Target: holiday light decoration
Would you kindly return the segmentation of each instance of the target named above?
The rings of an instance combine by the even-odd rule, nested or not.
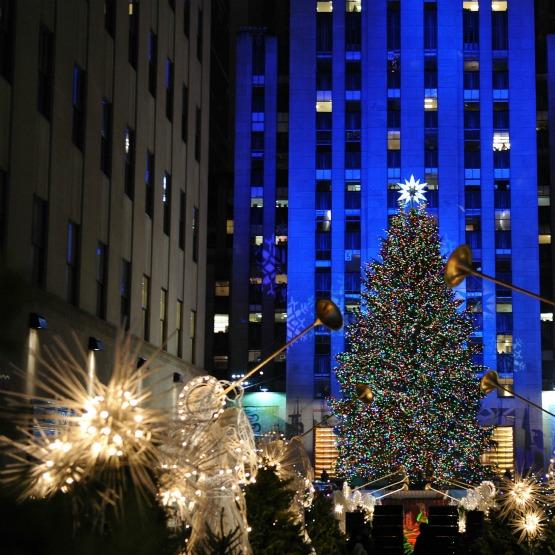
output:
[[[523,513],[538,509],[538,506],[545,501],[542,491],[541,485],[534,475],[520,476],[517,472],[514,481],[506,477],[502,478],[498,499],[500,517],[506,517],[515,512]]]
[[[346,330],[347,350],[338,356],[337,378],[344,398],[331,400],[332,410],[338,421],[336,428],[338,452],[337,471],[342,478],[372,479],[403,466],[413,482],[433,477],[435,481],[458,478],[468,482],[478,482],[488,476],[488,470],[481,464],[480,457],[490,444],[491,429],[480,427],[477,418],[482,396],[475,376],[481,369],[473,363],[470,337],[473,328],[469,315],[460,310],[461,303],[447,287],[443,279],[444,260],[441,255],[437,221],[421,207],[401,210],[391,220],[388,235],[382,242],[380,254],[383,262],[373,261],[366,269],[360,309],[355,314],[355,322]],[[357,401],[356,384],[368,384],[374,395],[371,405]]]
[[[521,514],[517,514],[511,522],[511,526],[514,528],[515,532],[519,534],[518,542],[520,543],[525,540],[530,543],[539,538],[545,529],[546,525],[545,515],[538,509],[531,509]]]
[[[37,389],[42,395],[27,396],[11,394],[12,401],[18,398],[17,407],[22,413],[20,430],[22,438],[16,439],[4,437],[0,439],[7,447],[7,453],[15,462],[2,470],[2,481],[18,488],[22,499],[32,497],[48,497],[59,491],[68,492],[79,482],[101,478],[100,482],[105,489],[98,491],[97,508],[103,509],[107,503],[114,504],[121,498],[123,481],[120,474],[126,471],[139,492],[155,491],[153,472],[159,461],[158,445],[166,418],[161,411],[147,406],[152,394],[141,386],[142,375],[136,372],[137,351],[131,347],[130,337],[119,336],[117,341],[110,381],[105,385],[95,377],[89,387],[85,352],[82,365],[62,342],[58,342],[47,359],[41,361],[46,370],[37,380]],[[32,409],[38,406],[50,416],[63,406],[64,419],[37,418]]]
[[[259,447],[259,464],[263,467],[272,468],[280,480],[289,482],[289,488],[296,493],[291,504],[291,509],[297,517],[297,522],[304,522],[304,510],[312,505],[315,490],[312,484],[314,477],[314,471],[307,453],[300,437],[294,437],[290,440],[278,439],[267,441],[262,441]]]
[[[481,511],[486,513],[494,507],[497,493],[495,485],[490,481],[484,481],[478,486],[468,490],[465,496],[459,501],[458,505],[467,511]]]
[[[162,465],[159,478],[160,486],[158,494],[161,503],[175,523],[181,522],[192,527],[192,533],[187,543],[187,551],[192,552],[202,542],[208,529],[216,530],[223,526],[225,531],[239,530],[242,553],[250,553],[245,501],[240,486],[256,481],[257,457],[252,429],[244,412],[240,407],[243,390],[239,385],[231,388],[229,383],[220,381],[211,376],[202,376],[189,381],[178,396],[178,420],[168,429],[162,449]],[[225,390],[231,391],[232,399],[226,395]],[[238,405],[225,408],[228,403]]]
[[[420,180],[415,180],[414,175],[411,174],[409,182],[405,179],[405,183],[398,183],[401,193],[398,202],[405,205],[409,204],[413,207],[413,204],[426,203],[426,198],[424,195],[427,183],[420,183]]]

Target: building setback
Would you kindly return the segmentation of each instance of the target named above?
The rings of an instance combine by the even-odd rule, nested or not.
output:
[[[235,182],[234,255],[231,297],[231,369],[242,373],[249,363],[279,345],[279,327],[285,318],[289,338],[313,321],[315,300],[329,296],[343,309],[347,322],[360,298],[360,268],[376,255],[390,215],[397,211],[398,183],[413,176],[428,183],[428,210],[437,216],[445,255],[464,242],[472,247],[476,268],[536,292],[539,287],[534,15],[534,0],[485,1],[296,0],[290,3],[288,108],[279,108],[276,40],[258,30],[247,30],[238,38]],[[476,361],[498,370],[503,382],[538,404],[542,387],[539,303],[488,282],[469,279],[458,289],[475,316],[476,330],[472,339],[481,350]],[[287,413],[296,432],[299,419],[306,430],[326,412],[325,396],[340,394],[333,372],[335,355],[345,348],[343,334],[318,329],[288,351],[286,359]],[[480,418],[484,425],[495,425],[498,447],[492,457],[503,466],[527,467],[544,464],[541,415],[516,399],[493,394],[484,400]],[[278,148],[288,131],[287,154],[280,157]],[[287,161],[287,179],[280,170],[280,159]],[[286,318],[281,303],[286,288]],[[312,437],[306,436],[307,447],[312,448]]]
[[[33,286],[32,298],[9,326],[16,349],[5,357],[25,369],[28,359],[28,312],[36,312],[48,319],[48,329],[39,332],[40,347],[50,344],[56,334],[69,343],[71,329],[85,349],[90,335],[105,342],[105,350],[96,354],[98,371],[105,378],[117,327],[126,327],[142,342],[141,353],[144,357],[166,342],[167,346],[157,359],[171,386],[173,373],[196,374],[203,362],[208,147],[210,2],[201,0],[182,2],[148,0],[134,1],[99,0],[39,3],[26,0],[3,0],[0,5],[0,163],[2,210],[1,243],[4,265]]]

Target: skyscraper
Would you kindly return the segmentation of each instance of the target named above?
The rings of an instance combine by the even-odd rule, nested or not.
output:
[[[210,2],[203,0],[171,1],[99,0],[52,3],[1,1],[0,8],[0,189],[1,204],[0,248],[4,265],[32,284],[32,299],[18,310],[14,322],[3,322],[17,349],[6,358],[25,369],[31,353],[28,311],[38,312],[48,320],[48,330],[40,332],[38,344],[43,348],[58,334],[72,347],[71,330],[76,332],[84,350],[90,337],[102,340],[106,351],[96,353],[99,373],[109,368],[115,333],[121,325],[135,334],[144,356],[165,345],[158,358],[170,389],[174,372],[197,374],[203,361],[204,300],[207,198]],[[2,291],[4,302],[10,291]]]
[[[280,322],[287,320],[288,337],[313,321],[315,300],[329,296],[343,309],[347,322],[360,297],[360,271],[376,255],[390,215],[398,209],[398,185],[413,176],[427,183],[428,210],[438,217],[445,255],[463,242],[472,246],[475,266],[485,272],[537,292],[539,287],[534,20],[534,0],[429,1],[297,0],[290,4],[288,95],[279,94],[276,82],[286,82],[278,71],[276,40],[259,30],[246,32],[239,38],[237,87],[234,246],[232,289],[232,351],[237,353],[232,369],[242,371],[248,363],[240,353],[266,354],[278,338]],[[481,351],[476,360],[499,371],[503,383],[538,403],[541,392],[540,312],[538,302],[487,282],[469,278],[459,291],[475,317],[473,341]],[[333,376],[334,356],[344,349],[344,334],[318,329],[288,351],[286,358],[286,388],[289,415],[299,406],[305,430],[327,412],[324,397],[339,393]],[[484,425],[495,425],[499,449],[491,456],[502,464],[512,465],[514,448],[519,467],[542,463],[542,421],[537,411],[525,412],[523,403],[513,398],[493,395],[485,400],[480,417]],[[287,141],[286,153],[280,154],[280,145]],[[278,106],[285,97],[286,108]]]

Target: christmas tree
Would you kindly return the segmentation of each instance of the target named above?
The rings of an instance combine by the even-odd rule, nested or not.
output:
[[[374,479],[404,467],[412,483],[434,476],[434,480],[457,478],[467,481],[483,479],[488,473],[479,460],[489,445],[492,430],[480,427],[477,420],[482,395],[477,377],[482,368],[473,363],[470,338],[473,328],[469,315],[460,309],[461,302],[446,285],[443,276],[445,260],[441,255],[437,221],[422,207],[399,211],[391,220],[388,234],[382,241],[380,254],[382,261],[374,261],[366,266],[360,307],[346,333],[346,351],[338,355],[337,377],[344,398],[330,401],[337,420],[338,452],[337,470],[340,476],[350,479]],[[365,404],[357,399],[357,384],[369,385],[374,396],[371,405]]]

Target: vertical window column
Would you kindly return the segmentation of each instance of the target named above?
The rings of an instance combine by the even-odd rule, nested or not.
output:
[[[45,25],[41,25],[39,32],[38,74],[38,111],[49,121],[51,116],[52,102],[53,72],[54,38],[53,33]]]
[[[69,220],[67,228],[66,259],[66,281],[67,301],[71,304],[78,305],[79,288],[80,238],[80,226]]]
[[[31,240],[32,246],[32,266],[31,281],[36,287],[44,288],[46,284],[46,252],[48,228],[48,202],[35,195],[33,199]]]
[[[86,75],[84,70],[75,63],[73,70],[72,97],[73,114],[72,125],[72,142],[82,151],[84,146],[85,128],[86,98]]]
[[[107,247],[103,242],[98,242],[97,244],[95,256],[96,264],[96,316],[102,319],[106,319],[106,301],[108,266]]]

